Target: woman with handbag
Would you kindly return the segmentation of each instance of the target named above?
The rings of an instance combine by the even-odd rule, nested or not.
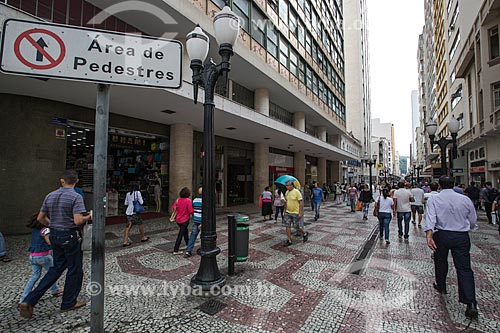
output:
[[[190,190],[186,187],[181,189],[178,198],[171,207],[172,211],[176,211],[175,217],[175,221],[179,228],[179,230],[175,244],[173,254],[182,254],[182,251],[179,250],[181,242],[183,237],[187,247],[189,241],[188,228],[189,223],[191,216],[194,212],[192,202],[190,198],[191,194]]]
[[[127,224],[124,234],[123,247],[126,247],[131,245],[128,238],[131,229],[133,225],[138,225],[141,238],[141,242],[147,242],[150,238],[145,236],[143,222],[142,218],[140,214],[145,209],[141,206],[144,202],[138,185],[133,185],[130,190],[126,195],[124,205],[127,206],[126,212]]]
[[[383,239],[385,233],[385,238],[386,244],[390,244],[389,237],[389,225],[392,218],[392,214],[394,210],[394,204],[393,200],[389,195],[389,190],[384,188],[382,194],[378,199],[375,205],[374,211],[374,215],[378,217],[379,223],[379,238]]]

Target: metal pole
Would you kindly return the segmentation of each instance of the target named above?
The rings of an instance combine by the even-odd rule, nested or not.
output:
[[[233,276],[235,271],[235,266],[236,258],[235,249],[236,241],[235,243],[236,233],[236,223],[235,216],[233,215],[229,215],[228,218],[228,274],[229,276]]]
[[[93,189],[94,193],[93,210],[92,254],[91,263],[91,290],[92,294],[91,299],[91,332],[104,333],[104,279],[105,257],[105,215],[106,182],[107,164],[108,132],[110,89],[110,85],[106,84],[98,84],[97,89],[97,93],[95,125],[94,164]]]
[[[446,144],[442,145],[438,145],[440,146],[441,154],[441,165],[442,171],[441,169],[442,176],[443,176],[447,175],[447,171],[446,150]]]

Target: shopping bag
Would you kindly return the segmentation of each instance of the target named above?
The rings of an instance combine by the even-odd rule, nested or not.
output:
[[[362,209],[362,202],[360,201],[358,201],[356,205],[356,211],[361,211]]]
[[[82,230],[82,234],[81,250],[84,251],[91,251],[92,249],[92,225],[90,224],[85,224]]]
[[[177,200],[176,200],[174,208],[169,219],[170,221],[170,222],[174,223],[176,222],[177,208]]]

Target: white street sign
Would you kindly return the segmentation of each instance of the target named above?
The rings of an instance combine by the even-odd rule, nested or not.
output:
[[[86,28],[13,19],[9,19],[4,23],[0,53],[0,70],[6,73],[33,76],[50,77],[73,80],[80,80],[105,83],[164,88],[180,88],[182,80],[182,45],[179,41],[162,39]]]

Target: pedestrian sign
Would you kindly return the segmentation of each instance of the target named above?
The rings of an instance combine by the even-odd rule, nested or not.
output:
[[[118,84],[164,88],[180,88],[182,80],[182,44],[178,41],[106,31],[41,22],[35,22],[13,19],[5,20],[3,29],[0,53],[0,68],[2,72],[13,74],[79,80],[114,84]]]

